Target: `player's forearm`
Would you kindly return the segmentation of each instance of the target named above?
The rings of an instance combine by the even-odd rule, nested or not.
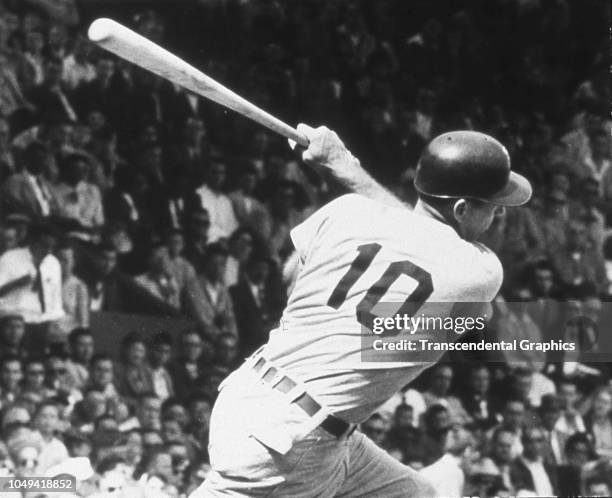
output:
[[[302,153],[302,159],[308,164],[317,165],[329,171],[334,178],[343,186],[354,192],[390,206],[404,208],[409,207],[372,178],[362,167],[358,159],[353,156],[335,132],[323,126],[315,129],[300,122],[297,128],[298,132],[308,139],[308,147]],[[290,147],[295,148],[295,142],[290,141]]]
[[[366,171],[362,168],[358,159],[350,155],[343,164],[336,167],[332,166],[330,169],[335,179],[342,185],[352,191],[376,201],[395,207],[401,207],[405,208],[409,206],[380,184]]]

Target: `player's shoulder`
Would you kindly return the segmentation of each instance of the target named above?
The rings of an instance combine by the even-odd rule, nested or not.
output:
[[[411,209],[407,206],[405,209],[388,205],[356,193],[352,193],[342,195],[329,202],[320,210],[329,216],[338,218],[349,217],[354,220],[357,216],[363,219],[385,216],[397,217],[399,215],[411,214]]]
[[[352,209],[362,209],[364,205],[372,204],[374,201],[362,195],[354,193],[349,193],[337,197],[324,205],[321,209],[328,211],[330,213],[350,213]]]
[[[449,267],[456,275],[461,282],[462,292],[468,300],[481,301],[489,301],[495,297],[501,286],[503,279],[503,267],[498,257],[493,251],[483,244],[478,242],[470,242],[459,238],[460,242],[454,246],[454,250],[449,251]]]

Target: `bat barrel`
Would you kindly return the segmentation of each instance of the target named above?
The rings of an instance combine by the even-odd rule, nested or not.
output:
[[[111,36],[112,33],[116,31],[118,27],[122,27],[120,24],[115,22],[110,19],[104,18],[99,18],[92,22],[88,30],[88,37],[93,43],[98,43]]]
[[[110,19],[101,18],[94,21],[89,27],[88,34],[90,40],[107,50],[127,60],[199,95],[205,97],[233,110],[290,139],[305,147],[310,142],[294,128],[259,108],[195,68],[180,58],[126,27]]]

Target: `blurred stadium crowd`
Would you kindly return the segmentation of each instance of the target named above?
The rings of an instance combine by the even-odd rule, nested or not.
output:
[[[88,44],[85,27],[97,15],[117,18],[182,56],[234,90],[287,121],[323,124],[337,131],[368,171],[409,203],[416,200],[412,180],[422,146],[440,132],[462,128],[487,132],[507,145],[515,169],[532,180],[536,195],[527,207],[509,209],[496,219],[485,241],[500,256],[506,270],[505,284],[497,301],[491,339],[577,340],[581,349],[574,354],[513,352],[506,355],[452,356],[407,387],[361,427],[365,433],[406,464],[435,473],[444,495],[612,495],[612,387],[610,363],[601,341],[609,332],[612,267],[612,168],[608,45],[609,3],[598,0],[328,0],[208,0],[113,2],[98,0],[0,0],[0,472],[17,476],[77,474],[79,496],[184,496],[200,484],[209,468],[206,454],[208,422],[217,387],[227,373],[264,342],[281,315],[287,292],[282,270],[292,252],[289,230],[341,190],[318,172],[302,167],[284,140]],[[102,350],[97,338],[113,336],[113,330],[94,331],[94,315],[110,312],[188,320],[179,335],[160,326],[111,339],[113,350]]]

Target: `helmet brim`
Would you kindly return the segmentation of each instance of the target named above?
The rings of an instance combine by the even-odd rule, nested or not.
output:
[[[532,195],[532,188],[530,182],[523,176],[515,172],[511,172],[507,184],[503,189],[489,197],[481,199],[486,202],[497,205],[509,207],[514,207],[523,205],[529,201]]]

